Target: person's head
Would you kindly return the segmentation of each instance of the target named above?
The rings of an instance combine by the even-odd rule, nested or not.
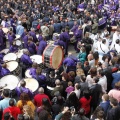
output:
[[[105,72],[101,69],[99,70],[98,71],[97,76],[99,77],[103,77],[105,74]]]
[[[94,52],[93,55],[95,60],[98,60],[99,56],[98,52]]]
[[[90,94],[88,90],[84,90],[83,93],[84,96],[88,101],[90,97]]]
[[[20,86],[25,87],[26,86],[26,82],[23,80],[20,81]]]
[[[82,46],[80,50],[83,52],[87,52],[86,51],[85,47]]]
[[[105,115],[104,117],[104,111],[101,110],[101,112],[100,110],[97,114],[97,119],[101,120],[104,119]]]
[[[77,99],[78,101],[78,99],[75,92],[71,92],[68,98],[68,100],[72,102],[76,102]]]
[[[48,120],[49,116],[49,112],[48,111],[43,109],[39,114],[39,116],[38,114],[39,120]]]
[[[10,120],[11,115],[9,114],[11,113],[7,112],[4,114],[4,120]]]
[[[116,83],[115,84],[115,88],[119,90],[120,88],[120,81]]]
[[[9,102],[9,106],[15,106],[15,100],[14,99],[10,99]]]
[[[42,68],[38,67],[37,66],[36,73],[37,75],[41,75],[42,71]]]
[[[20,99],[21,100],[24,102],[31,100],[30,99],[28,94],[23,92],[22,94],[21,92]]]
[[[90,70],[90,74],[92,78],[97,75],[97,71],[96,67],[92,67]]]
[[[81,75],[81,77],[80,77],[82,82],[85,82],[86,80],[86,76],[85,75]]]
[[[31,107],[32,106],[26,105],[23,106],[23,112],[25,117],[25,114],[27,119],[28,119],[27,115],[28,116],[30,117],[28,118],[34,118],[34,112]]]
[[[76,90],[79,90],[81,86],[77,83],[76,83],[74,87],[75,87]]]
[[[46,107],[50,107],[50,103],[48,99],[47,98],[43,98],[42,101],[42,105]]]
[[[73,84],[70,80],[68,83],[68,86],[72,86]]]
[[[84,62],[84,67],[85,67],[89,66],[89,62],[87,61]]]
[[[68,111],[64,113],[61,119],[62,120],[71,120],[71,113],[72,112]]]
[[[88,61],[93,60],[93,54],[89,54],[87,57]]]
[[[81,68],[79,69],[77,69],[76,72],[77,76],[85,75],[83,69]]]
[[[55,77],[55,71],[51,71],[50,73],[50,77],[53,78]]]
[[[42,94],[44,93],[44,88],[42,87],[41,86],[38,90],[39,93]]]
[[[59,79],[58,78],[55,82],[56,86],[59,86],[61,83]]]
[[[103,94],[102,99],[104,101],[108,101],[109,99],[109,95],[107,94]]]
[[[102,42],[104,44],[106,44],[106,39],[103,39]]]
[[[103,55],[102,59],[104,62],[108,62],[109,58],[108,55],[104,54],[106,55]]]
[[[31,67],[36,69],[37,67],[37,63],[34,62],[32,65],[33,66]]]
[[[110,98],[110,104],[113,108],[114,107],[118,105],[118,101],[114,98]]]
[[[103,64],[102,62],[102,68],[104,69],[108,67],[108,63],[104,62]]]
[[[3,92],[3,96],[5,97],[9,97],[10,93],[9,89],[4,89]]]
[[[98,77],[94,77],[93,80],[94,83],[98,83],[99,79]]]
[[[85,114],[85,110],[82,108],[80,108],[79,112],[78,112],[80,116],[84,116]]]
[[[68,74],[69,77],[74,78],[75,76],[75,72],[74,71],[70,71]]]
[[[68,74],[64,72],[62,74],[62,80],[67,81],[68,79]]]

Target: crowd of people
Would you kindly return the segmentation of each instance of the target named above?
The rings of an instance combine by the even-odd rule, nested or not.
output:
[[[3,120],[119,120],[120,118],[120,52],[120,0],[49,0],[0,0],[0,22],[1,20],[0,31],[0,79],[11,74],[17,76],[17,73],[21,73],[20,77],[19,86],[17,84],[15,89],[12,90],[4,88],[8,85],[0,86],[0,119]],[[51,41],[53,46],[60,46],[62,49],[64,54],[64,58],[60,65],[56,70],[50,66],[51,61],[46,64],[45,61],[40,65],[30,58],[30,56],[35,55],[42,56],[47,45],[51,45]],[[14,73],[9,70],[7,64],[8,61],[3,57],[9,53],[17,54],[20,50],[24,51],[17,61],[21,69],[20,71]],[[25,80],[26,76],[25,72],[29,69],[29,76],[38,82],[39,88],[34,92],[29,88],[27,87],[27,83]],[[74,51],[77,53],[69,55],[68,46],[74,46]],[[48,51],[47,55],[50,54]]]

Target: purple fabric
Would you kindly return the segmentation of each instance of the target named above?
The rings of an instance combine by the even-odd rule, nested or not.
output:
[[[33,76],[37,75],[36,74],[36,69],[34,68],[30,68],[30,70],[29,74]]]
[[[18,46],[14,45],[11,45],[9,49],[9,52],[17,52],[18,50]]]
[[[10,74],[10,71],[6,68],[2,68],[1,71],[1,77],[5,76],[6,75]]]
[[[20,87],[22,88],[18,87],[16,88],[16,92],[18,96],[19,97],[22,92],[23,94],[23,92],[28,94],[31,99],[33,96],[32,90],[31,92],[29,89],[30,88]]]
[[[39,35],[38,40],[38,41],[42,41],[43,39],[42,35]]]
[[[24,41],[24,48],[28,48],[28,37],[29,36],[25,35],[22,40]]]
[[[34,43],[32,42],[28,45],[28,49],[31,55],[32,53],[32,55],[36,54],[36,47]]]
[[[74,31],[74,35],[77,29],[78,29],[78,25],[74,25],[71,30],[73,33]]]
[[[0,29],[0,51],[3,50],[5,45],[4,46],[4,41],[5,35],[2,29]]]
[[[12,35],[8,34],[8,40],[10,44],[10,46],[16,37],[14,33]]]
[[[30,58],[31,57],[25,54],[24,53],[21,57],[21,62],[22,62],[26,65],[31,65],[33,63]]]
[[[33,37],[33,40],[36,44],[37,40],[36,33],[32,31],[31,32],[30,30],[29,35]]]
[[[72,86],[70,86],[66,88],[66,92],[70,94],[73,90],[74,92],[74,87]]]
[[[37,49],[37,54],[42,55],[42,54],[44,50],[47,45],[47,42],[43,40],[42,39],[39,43],[38,50]]]

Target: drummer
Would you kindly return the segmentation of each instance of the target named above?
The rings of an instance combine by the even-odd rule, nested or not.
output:
[[[16,45],[16,41],[13,41],[9,49],[9,52],[13,52],[14,53],[18,52],[18,46]]]
[[[29,51],[27,50],[23,50],[23,55],[22,55],[20,60],[22,69],[22,76],[25,77],[25,73],[26,69],[27,69],[32,66],[32,62],[33,63],[30,58],[29,53]]]
[[[8,34],[8,40],[10,44],[11,46],[13,42],[16,37],[12,30],[13,29],[11,29]]]
[[[29,73],[32,77],[35,76],[36,76],[36,70],[38,65],[36,65],[38,64],[34,62],[32,65],[32,69],[31,67]]]
[[[23,93],[23,92],[28,94],[31,99],[33,96],[33,94],[31,90],[28,89],[30,88],[26,88],[26,82],[23,80],[21,80],[20,83],[20,87],[16,87],[16,92],[18,97],[20,97],[21,93]]]
[[[7,64],[5,63],[4,62],[1,66],[3,67],[1,68],[0,66],[1,71],[0,69],[1,73],[0,74],[2,78],[3,77],[5,77],[3,76],[10,74],[10,72],[7,68]]]
[[[43,38],[39,43],[38,50],[37,48],[37,53],[38,55],[42,55],[44,50],[45,49],[47,45],[46,38],[44,36]]]

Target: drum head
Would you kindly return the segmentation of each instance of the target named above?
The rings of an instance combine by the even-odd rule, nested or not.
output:
[[[34,92],[38,89],[39,85],[37,80],[32,78],[26,78],[24,79],[26,83],[26,88],[28,88],[33,92]]]
[[[7,67],[10,71],[11,72],[15,70],[18,66],[18,62],[14,61],[11,61],[6,63],[7,65]]]
[[[4,33],[8,33],[9,29],[7,28],[2,28],[2,29]]]
[[[42,62],[42,56],[40,55],[34,55],[30,57],[32,61],[32,62],[36,62],[37,64],[41,64]]]
[[[10,61],[18,59],[17,58],[16,54],[13,53],[9,53],[5,55],[3,59],[3,61]]]
[[[20,40],[16,40],[16,45],[19,46],[22,44]]]
[[[9,49],[3,49],[0,53],[5,53],[6,55],[9,51]]]
[[[13,75],[7,75],[3,77],[0,79],[0,86],[5,86],[6,83],[7,85],[8,86],[4,87],[4,89],[8,89],[12,90],[16,88],[19,82],[19,78]]]
[[[23,56],[23,51],[28,49],[21,49],[23,50],[19,50],[16,54],[18,58],[21,58],[22,54]]]
[[[26,69],[25,76],[28,78],[32,78],[32,76],[28,73],[30,73],[30,69],[28,69],[27,71]]]

